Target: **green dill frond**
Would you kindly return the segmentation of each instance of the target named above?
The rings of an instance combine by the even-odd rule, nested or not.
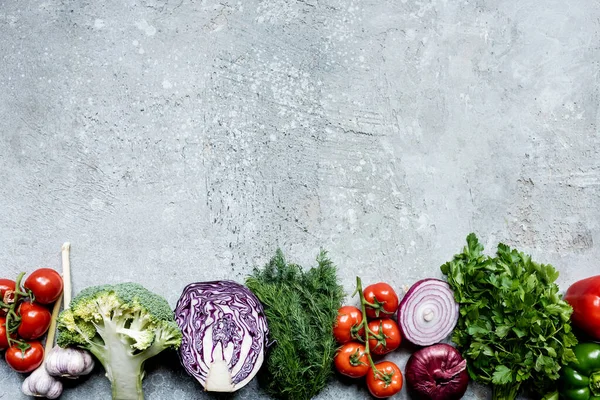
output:
[[[270,339],[275,343],[269,350],[267,361],[259,380],[269,394],[276,398],[288,400],[307,400],[315,396],[327,383],[333,372],[332,361],[337,346],[332,335],[332,327],[339,309],[345,296],[342,288],[338,282],[336,269],[323,250],[317,258],[317,266],[305,271],[298,265],[286,262],[283,252],[278,249],[274,257],[262,268],[255,268],[252,275],[245,282],[263,304],[270,331]]]

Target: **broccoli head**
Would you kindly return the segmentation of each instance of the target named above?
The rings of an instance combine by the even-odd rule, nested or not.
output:
[[[64,310],[59,316],[57,342],[60,347],[76,346],[89,350],[100,362],[106,370],[106,375],[111,382],[113,400],[143,400],[142,380],[144,375],[144,362],[167,348],[176,349],[181,345],[182,334],[174,319],[174,314],[166,300],[160,296],[135,283],[122,283],[113,285],[103,285],[86,288],[73,299],[68,309]]]

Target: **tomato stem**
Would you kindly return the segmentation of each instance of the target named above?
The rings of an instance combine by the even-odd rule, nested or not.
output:
[[[15,312],[22,299],[21,297],[26,297],[28,294],[20,290],[22,278],[23,278],[26,272],[21,272],[17,277],[15,284],[14,297],[13,302],[9,306],[6,316],[5,326],[6,326],[5,332],[8,345],[10,347],[16,343],[22,351],[26,350],[29,346],[27,343],[11,338],[11,334],[14,334],[18,329],[21,322],[21,317]]]
[[[374,298],[374,302],[372,303],[365,300],[365,305],[370,307],[370,308],[374,310],[376,318],[379,318],[379,314],[382,313],[387,314],[389,315],[395,313],[385,310],[384,305],[386,301],[381,302],[376,298]]]
[[[378,370],[373,361],[370,350],[369,341],[369,332],[373,333],[368,327],[367,317],[366,310],[366,305],[370,304],[365,300],[360,277],[357,276],[356,281],[356,287],[355,294],[358,293],[360,298],[361,305],[361,309],[363,316],[362,323],[365,333],[365,353],[369,362],[372,371],[375,376],[385,382],[391,381],[391,377],[385,374]]]
[[[22,279],[25,275],[25,272],[21,272],[17,277],[15,284],[15,304],[17,301],[17,295],[23,297],[28,297],[29,293],[21,290],[21,283]]]
[[[380,346],[386,347],[387,343],[386,339],[390,337],[386,335],[385,334],[383,330],[383,323],[380,319],[379,324],[378,334],[369,328],[368,329],[373,338],[377,340],[377,343],[375,347],[376,348]]]
[[[361,323],[357,324],[354,324],[351,328],[351,337],[356,340],[360,342],[365,342],[361,334],[360,336],[360,330],[363,325],[361,320]]]

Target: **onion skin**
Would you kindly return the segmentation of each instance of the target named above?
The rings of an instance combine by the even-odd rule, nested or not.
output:
[[[469,381],[469,377],[466,366],[466,362],[455,348],[447,344],[439,343],[419,350],[411,355],[405,367],[405,376],[408,389],[416,399],[425,400],[457,400],[462,398],[466,392]]]

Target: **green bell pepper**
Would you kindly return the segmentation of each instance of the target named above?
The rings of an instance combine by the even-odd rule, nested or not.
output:
[[[580,343],[573,348],[578,363],[571,363],[562,369],[560,382],[560,398],[566,400],[600,400],[600,343]]]

